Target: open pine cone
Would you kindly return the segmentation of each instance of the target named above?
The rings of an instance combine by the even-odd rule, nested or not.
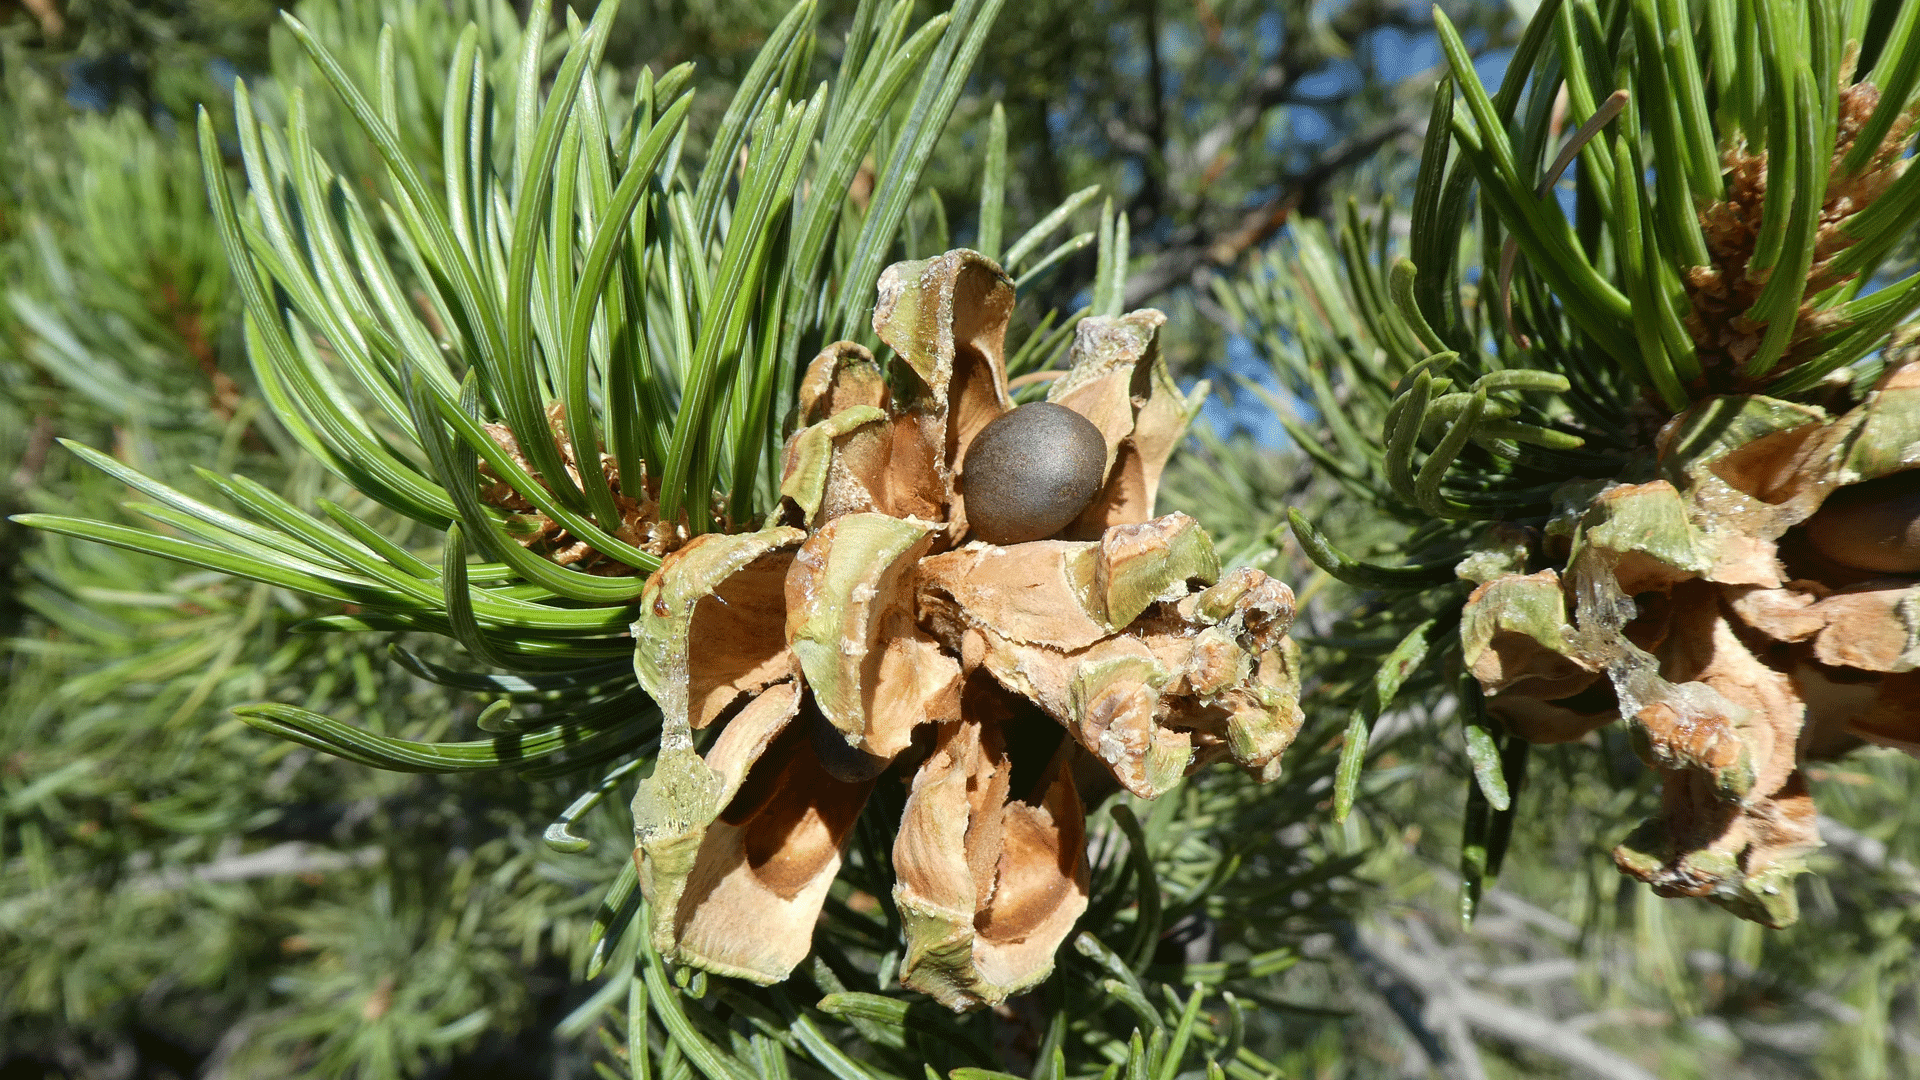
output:
[[[634,798],[637,862],[657,948],[676,961],[766,984],[784,978],[805,955],[848,835],[876,784],[908,785],[893,860],[907,943],[901,981],[958,1010],[993,1003],[1040,981],[1087,902],[1085,804],[1113,784],[1155,798],[1201,764],[1226,756],[1266,780],[1300,724],[1289,587],[1249,568],[1222,575],[1210,539],[1187,515],[1150,516],[1162,467],[1198,404],[1180,393],[1157,354],[1158,311],[1084,320],[1049,400],[1084,417],[1098,433],[1086,506],[1046,539],[989,545],[968,522],[965,464],[976,435],[1011,409],[1002,350],[1014,289],[992,260],[963,249],[929,261],[896,264],[882,275],[873,327],[896,355],[888,370],[855,343],[832,344],[811,363],[800,391],[799,431],[788,441],[782,489],[786,523],[746,534],[699,536],[669,556],[646,585],[635,630],[637,673],[664,713],[660,760]],[[977,512],[1006,493],[975,491]]]
[[[1623,715],[1634,722],[1644,757],[1663,777],[1663,813],[1639,827],[1614,853],[1621,868],[1667,895],[1704,896],[1768,926],[1786,925],[1797,916],[1792,880],[1819,839],[1801,762],[1834,757],[1866,740],[1920,754],[1920,361],[1891,369],[1859,405],[1831,419],[1820,409],[1756,395],[1708,397],[1668,423],[1657,440],[1657,478],[1639,484],[1570,483],[1544,545],[1567,569],[1526,574],[1512,534],[1471,562],[1481,583],[1463,612],[1465,659],[1488,695],[1488,709],[1533,742],[1571,741]],[[1493,553],[1503,545],[1511,554],[1503,571]]]

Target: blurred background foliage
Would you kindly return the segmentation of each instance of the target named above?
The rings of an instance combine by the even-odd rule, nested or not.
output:
[[[937,148],[896,254],[923,256],[974,237],[992,110],[1005,107],[1007,236],[1094,184],[1129,226],[1125,305],[1168,309],[1164,343],[1183,381],[1212,378],[1216,396],[1161,499],[1202,519],[1229,562],[1261,566],[1296,586],[1315,689],[1285,777],[1270,789],[1207,773],[1163,800],[1095,814],[1095,900],[1054,980],[999,1012],[954,1019],[890,987],[885,865],[854,850],[811,968],[772,992],[673,976],[628,934],[607,954],[608,892],[630,847],[623,792],[573,823],[587,851],[555,852],[540,835],[597,776],[530,784],[509,772],[385,773],[269,737],[233,718],[231,707],[272,700],[408,739],[474,738],[482,699],[407,673],[388,658],[394,635],[294,633],[339,606],[0,520],[0,1074],[39,1077],[774,1075],[1088,1075],[1290,1077],[1912,1077],[1920,1074],[1914,923],[1920,900],[1913,761],[1890,752],[1856,755],[1815,775],[1829,844],[1802,885],[1803,921],[1766,932],[1702,905],[1661,901],[1616,873],[1605,851],[1658,797],[1620,731],[1535,753],[1503,870],[1470,928],[1460,919],[1462,782],[1471,772],[1447,672],[1404,663],[1380,593],[1328,579],[1279,526],[1297,506],[1347,552],[1404,562],[1410,532],[1369,514],[1290,447],[1272,412],[1299,409],[1281,338],[1265,343],[1221,306],[1214,284],[1264,281],[1349,200],[1398,241],[1441,54],[1423,4],[1030,0],[1005,6]],[[361,516],[384,513],[304,455],[266,409],[239,340],[240,297],[207,206],[191,121],[205,102],[237,175],[232,86],[243,77],[269,116],[302,86],[321,153],[343,175],[377,186],[377,162],[268,5],[236,0],[32,2],[0,9],[0,267],[0,509],[125,521],[129,489],[56,445],[71,438],[196,497],[217,496],[194,468],[247,476],[303,508],[329,497]],[[787,5],[771,1],[628,0],[607,38],[606,65],[620,84],[694,60],[691,141],[704,138]],[[508,65],[518,15],[504,6],[308,0],[296,12],[358,74],[371,70],[382,23],[423,72],[443,70],[468,16]],[[1079,246],[1021,291],[1021,328],[1088,303],[1107,221],[1085,202],[1067,232]],[[1523,21],[1503,3],[1447,5],[1493,82]],[[1370,708],[1369,760],[1351,814],[1332,815],[1344,731]],[[854,5],[822,4],[816,78],[830,72]],[[455,662],[451,643],[415,633],[398,638],[419,657]],[[407,132],[428,161],[435,132]]]

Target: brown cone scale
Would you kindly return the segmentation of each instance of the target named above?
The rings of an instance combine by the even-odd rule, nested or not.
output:
[[[1012,408],[1003,352],[1013,284],[992,260],[965,250],[887,268],[879,282],[874,331],[892,352],[884,362],[853,342],[832,343],[809,365],[781,472],[782,521],[752,533],[702,535],[674,551],[644,585],[634,626],[636,675],[662,708],[661,756],[634,796],[635,862],[654,946],[671,961],[764,984],[783,980],[807,954],[850,832],[873,791],[904,798],[892,854],[903,943],[900,983],[956,1010],[995,1005],[1043,980],[1089,901],[1088,795],[1122,788],[1149,800],[1167,792],[1191,770],[1223,757],[1268,781],[1301,723],[1291,590],[1256,569],[1224,569],[1205,532],[1186,514],[1153,514],[1160,473],[1201,401],[1175,384],[1155,344],[1160,312],[1084,318],[1047,402]],[[1036,739],[1023,725],[1051,722],[1061,729]]]
[[[1842,488],[1829,497],[1805,526],[1809,541],[1818,552],[1840,564],[1872,572],[1907,575],[1920,573],[1920,470],[1912,470]]]
[[[1655,479],[1644,483],[1573,482],[1556,492],[1557,522],[1570,552],[1563,565],[1525,573],[1531,552],[1493,535],[1457,571],[1478,584],[1461,614],[1464,656],[1493,713],[1530,742],[1570,742],[1618,719],[1632,725],[1639,754],[1663,778],[1662,808],[1615,848],[1615,864],[1662,895],[1703,897],[1764,925],[1785,926],[1799,917],[1794,880],[1821,842],[1804,766],[1868,742],[1920,753],[1920,493],[1920,362],[1891,365],[1867,394],[1843,413],[1754,394],[1707,396],[1668,423],[1655,444]]]

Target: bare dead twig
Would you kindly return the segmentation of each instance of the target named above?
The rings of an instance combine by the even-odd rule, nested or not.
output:
[[[33,429],[17,466],[10,479],[14,489],[23,489],[33,486],[37,481],[46,461],[55,438],[55,426],[51,417],[43,414],[35,417]]]
[[[167,891],[181,888],[193,881],[230,882],[269,877],[328,872],[376,864],[384,857],[381,848],[369,846],[349,851],[334,851],[297,841],[288,841],[262,850],[241,854],[226,855],[192,868],[176,868],[140,876],[128,883],[134,891]]]
[[[1886,844],[1874,838],[1867,836],[1832,818],[1823,815],[1818,818],[1819,836],[1829,848],[1861,866],[1893,877],[1903,888],[1910,899],[1920,899],[1920,868],[1903,859],[1889,856]]]
[[[1149,265],[1129,274],[1126,289],[1126,308],[1138,307],[1165,290],[1215,267],[1231,264],[1245,252],[1272,237],[1303,202],[1307,202],[1340,173],[1369,156],[1394,139],[1413,130],[1417,120],[1410,114],[1405,114],[1333,146],[1309,168],[1281,182],[1279,194],[1243,215],[1237,228],[1215,236],[1195,226],[1180,231]]]
[[[1418,990],[1425,1004],[1428,1022],[1445,1021],[1433,1014],[1450,1012],[1474,1031],[1562,1062],[1596,1080],[1658,1080],[1652,1073],[1591,1039],[1569,1025],[1474,990],[1459,980],[1445,957],[1423,955],[1415,942],[1399,943],[1386,933],[1356,934],[1368,953],[1400,980]],[[1411,940],[1414,934],[1401,927]]]

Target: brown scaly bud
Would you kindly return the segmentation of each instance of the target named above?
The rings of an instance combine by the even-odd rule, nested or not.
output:
[[[1086,802],[1119,786],[1152,799],[1203,763],[1225,757],[1267,780],[1299,725],[1297,660],[1286,637],[1294,602],[1288,587],[1248,568],[1223,574],[1210,540],[1190,517],[1152,514],[1161,469],[1199,404],[1175,386],[1155,348],[1159,312],[1085,319],[1049,401],[1068,416],[1019,422],[977,461],[967,453],[983,430],[1012,412],[1002,352],[1013,287],[992,260],[966,250],[888,268],[881,278],[874,328],[896,354],[886,367],[855,343],[829,345],[807,368],[782,474],[784,523],[753,533],[700,536],[668,555],[646,585],[635,630],[637,674],[664,713],[660,761],[634,798],[637,861],[656,946],[673,960],[764,983],[782,980],[804,956],[847,835],[875,784],[903,785],[907,797],[892,855],[907,946],[901,981],[958,1010],[996,1003],[1040,981],[1087,902]],[[1017,465],[1058,438],[1071,465],[1027,512],[1001,486],[1028,482]],[[967,468],[995,478],[972,489],[976,508],[995,519],[989,544],[970,523]],[[694,733],[718,727],[701,752]]]
[[[482,501],[512,513],[508,528],[521,545],[566,566],[604,577],[636,574],[636,570],[602,553],[539,510],[535,504],[483,462],[480,466]],[[671,527],[659,519],[657,494],[645,472],[644,461],[639,477],[623,478],[613,457],[602,451],[598,465],[607,481],[621,519],[615,537],[653,555],[665,554],[687,540],[685,524]],[[565,408],[556,401],[548,406],[547,422],[566,470],[576,487],[582,477],[565,426]],[[508,425],[490,422],[483,428],[503,452],[544,486],[551,486],[535,472]]]
[[[1568,742],[1620,717],[1633,723],[1643,756],[1663,777],[1663,812],[1638,828],[1614,853],[1620,868],[1666,895],[1704,896],[1765,925],[1782,926],[1797,917],[1792,881],[1820,840],[1801,766],[1870,742],[1920,752],[1920,362],[1890,369],[1862,403],[1835,418],[1816,408],[1755,395],[1708,397],[1668,423],[1657,440],[1658,478],[1642,484],[1569,483],[1546,539],[1568,542],[1564,572],[1497,566],[1483,554],[1461,571],[1481,582],[1462,613],[1465,660],[1487,694],[1488,710],[1532,742]]]
[[[1759,298],[1769,276],[1748,266],[1760,234],[1767,193],[1767,156],[1738,141],[1721,155],[1727,182],[1725,197],[1701,209],[1700,222],[1712,265],[1686,269],[1690,309],[1685,320],[1703,368],[1699,389],[1708,392],[1740,392],[1756,388],[1740,369],[1756,353],[1767,328],[1745,315]],[[1838,100],[1838,127],[1823,197],[1812,262],[1792,336],[1770,379],[1820,351],[1822,338],[1842,328],[1842,320],[1830,307],[1814,302],[1817,295],[1852,278],[1833,269],[1834,259],[1858,240],[1843,228],[1849,219],[1875,201],[1909,166],[1903,155],[1913,129],[1913,113],[1900,117],[1863,168],[1849,173],[1840,166],[1880,99],[1879,88],[1864,80],[1841,88]]]

